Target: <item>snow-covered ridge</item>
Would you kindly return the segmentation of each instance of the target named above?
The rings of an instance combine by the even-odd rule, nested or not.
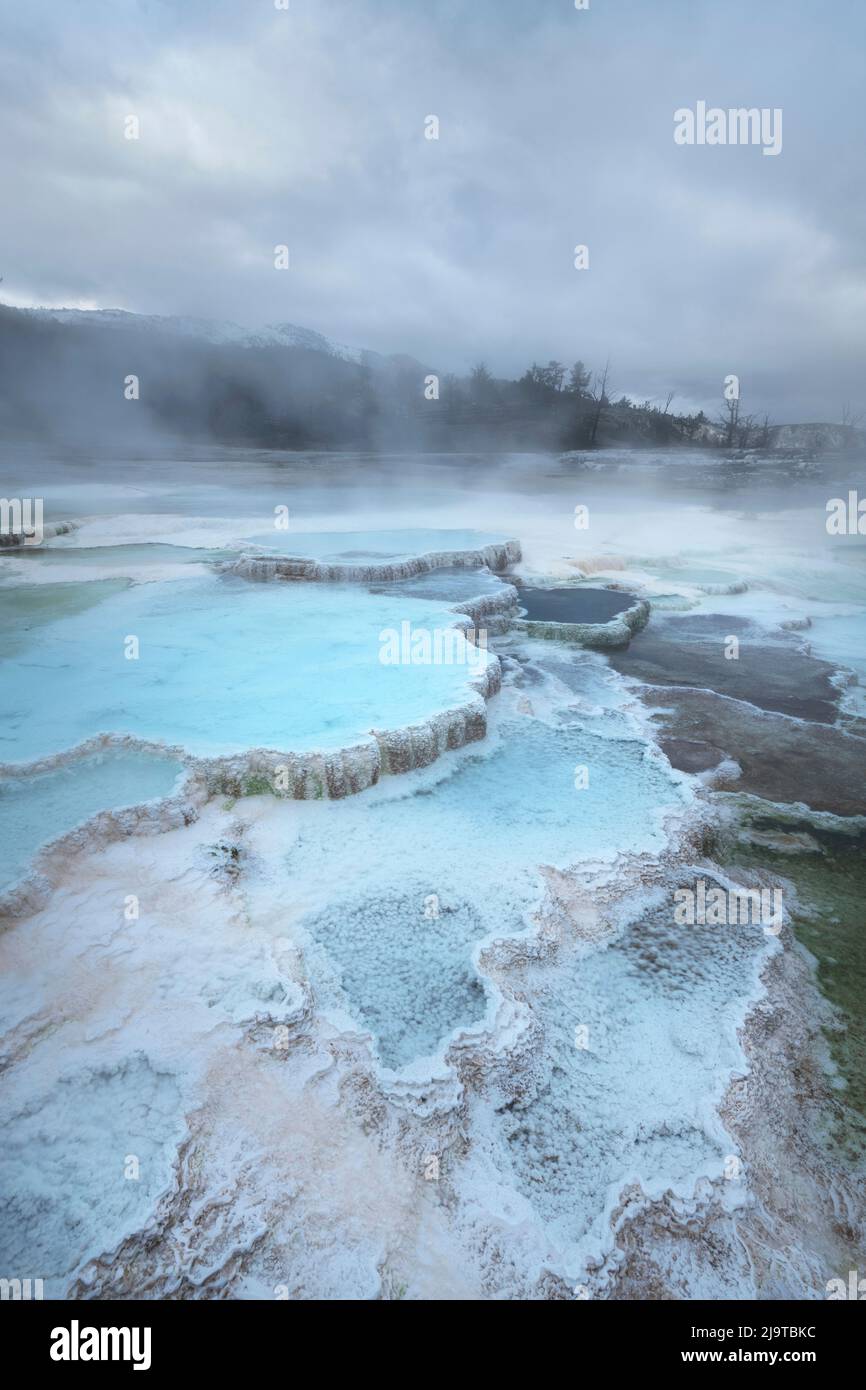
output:
[[[144,315],[121,309],[98,309],[92,310],[41,307],[18,311],[40,320],[91,328],[118,327],[191,338],[217,345],[230,345],[247,348],[270,347],[304,348],[344,360],[358,363],[367,355],[364,350],[335,343],[316,331],[289,323],[268,324],[258,328],[249,328],[230,321],[180,316]]]

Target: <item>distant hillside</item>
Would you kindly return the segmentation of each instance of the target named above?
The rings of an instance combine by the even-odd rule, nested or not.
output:
[[[337,344],[311,329],[284,323],[254,329],[207,319],[138,315],[121,310],[17,309],[0,305],[0,431],[6,439],[29,439],[80,447],[102,444],[145,445],[155,437],[284,448],[567,451],[613,444],[655,447],[677,446],[811,452],[863,446],[863,433],[850,427],[817,424],[782,426],[739,419],[734,433],[699,412],[682,415],[654,403],[608,398],[606,373],[593,374],[577,361],[569,372],[558,362],[531,366],[518,380],[495,379],[481,363],[465,378],[445,374],[404,355],[387,355]]]
[[[365,355],[363,350],[335,344],[318,332],[291,324],[266,325],[259,329],[248,329],[231,322],[191,317],[140,315],[123,310],[93,310],[38,308],[20,311],[35,320],[89,328],[102,331],[106,328],[128,329],[196,339],[213,344],[246,347],[300,347],[359,363]]]
[[[412,360],[336,345],[317,332],[286,323],[255,330],[208,320],[137,315],[118,310],[21,310],[0,305],[0,428],[5,436],[82,444],[104,441],[142,441],[154,434],[285,447],[373,445],[390,417],[392,399],[417,394],[426,369]],[[137,377],[138,399],[127,399],[129,376]]]

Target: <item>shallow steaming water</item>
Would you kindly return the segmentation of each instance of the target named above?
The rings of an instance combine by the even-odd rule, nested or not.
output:
[[[253,584],[235,577],[212,577],[135,586],[105,600],[93,609],[41,627],[36,639],[6,661],[0,701],[0,761],[25,761],[67,749],[98,733],[126,733],[179,745],[194,754],[218,754],[258,747],[287,751],[344,746],[364,739],[372,729],[387,729],[417,722],[471,698],[469,680],[481,668],[469,660],[484,655],[460,642],[467,661],[436,665],[382,664],[382,632],[401,632],[403,623],[432,633],[453,625],[457,617],[446,605],[371,593],[356,586],[301,584]],[[126,659],[128,638],[138,639],[138,658]]]
[[[0,781],[0,842],[3,846],[3,861],[0,870],[0,888],[7,887],[24,874],[36,851],[47,842],[65,833],[105,809],[114,809],[168,796],[182,771],[180,764],[173,760],[140,752],[117,751],[80,759],[49,772]]]
[[[327,885],[326,902],[306,914],[302,926],[324,953],[313,953],[322,987],[375,1033],[383,1061],[394,1068],[434,1050],[452,1027],[478,1021],[486,1006],[473,962],[473,948],[486,937],[522,931],[541,892],[538,868],[612,859],[619,853],[658,850],[663,845],[660,812],[680,805],[680,793],[664,763],[647,756],[645,745],[611,720],[610,737],[601,737],[576,724],[553,725],[525,716],[499,726],[496,746],[463,758],[458,769],[420,793],[410,785],[310,808],[298,839],[286,855],[286,889],[296,901],[320,896],[320,885]],[[586,767],[590,785],[576,789],[575,769]]]
[[[363,1207],[333,1152],[363,1173],[345,1133],[275,1184],[263,1158],[281,1149],[259,1124],[306,1063],[297,1052],[274,1061],[255,1030],[294,1001],[277,963],[281,941],[311,988],[315,1027],[369,1032],[380,1064],[419,1079],[431,1074],[454,1030],[492,1028],[497,989],[481,970],[481,943],[528,929],[545,889],[544,866],[604,864],[617,882],[616,856],[664,849],[664,813],[688,810],[692,792],[648,746],[624,685],[599,657],[514,645],[504,693],[491,703],[489,740],[344,801],[291,804],[263,797],[206,807],[202,824],[115,845],[77,866],[68,894],[7,933],[2,1008],[12,1081],[0,1117],[9,1140],[0,1159],[0,1199],[8,1202],[0,1250],[7,1267],[62,1277],[149,1220],[196,1104],[216,1126],[243,1091],[232,1075],[202,1081],[217,1045],[239,1066],[263,1065],[244,1124],[228,1119],[232,1181],[212,1175],[214,1210],[245,1203],[283,1239],[280,1259],[300,1259],[302,1295],[316,1290],[324,1268],[312,1232],[322,1207],[345,1247]],[[751,619],[769,653],[785,622],[818,654],[865,677],[866,556],[826,542],[823,487],[733,477],[701,459],[628,456],[582,463],[522,456],[491,466],[473,460],[363,461],[256,456],[197,462],[182,477],[173,461],[118,466],[116,484],[61,478],[54,495],[74,513],[104,513],[43,554],[0,559],[4,637],[0,759],[18,762],[67,749],[98,732],[128,732],[207,754],[261,747],[334,747],[451,707],[469,695],[467,666],[384,667],[378,659],[383,628],[450,625],[452,603],[499,589],[497,578],[439,573],[376,588],[250,583],[201,570],[233,543],[349,564],[520,537],[525,579],[617,586],[658,600],[660,609]],[[731,1071],[745,1068],[737,1033],[771,942],[759,930],[675,927],[668,897],[656,888],[633,892],[610,939],[514,973],[539,1033],[530,1076],[507,1106],[479,1080],[461,1116],[463,1151],[452,1153],[451,1217],[502,1234],[517,1283],[536,1260],[574,1279],[611,1244],[610,1212],[630,1179],[648,1193],[691,1192],[699,1175],[717,1177],[735,1146],[717,1111]],[[39,844],[104,808],[169,794],[179,769],[173,761],[115,753],[0,787],[6,882],[21,873]],[[337,1297],[377,1288],[384,1254],[377,1234],[336,1281]],[[309,1042],[324,1090],[341,1091],[334,1053]],[[306,530],[269,531],[271,509],[289,496]],[[125,893],[143,882],[143,920],[131,931],[119,922]],[[291,1121],[314,1130],[317,1100],[299,1091]],[[238,837],[238,880],[214,875]],[[575,502],[590,502],[591,530],[574,532]],[[139,1155],[142,1181],[121,1180],[126,1154]],[[271,1205],[289,1190],[291,1216],[270,1223]],[[123,658],[127,637],[138,637],[138,661]],[[508,1258],[494,1287],[509,1296]],[[845,707],[862,711],[862,691],[853,687]],[[57,1017],[67,1020],[62,1047],[53,1034]],[[349,1110],[336,1102],[322,1129]],[[165,546],[122,545],[160,537]]]

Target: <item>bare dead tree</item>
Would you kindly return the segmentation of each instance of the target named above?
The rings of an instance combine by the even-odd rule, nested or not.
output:
[[[769,448],[771,435],[774,426],[768,414],[765,414],[761,425],[759,439],[760,447],[765,448]]]
[[[608,390],[610,363],[608,358],[601,374],[596,374],[593,385],[592,396],[595,405],[590,422],[589,441],[591,445],[595,444],[599,425],[604,408],[608,406],[609,402]]]
[[[747,449],[752,441],[752,437],[756,426],[756,418],[754,414],[742,416],[738,411],[736,430],[736,445],[741,449]]]
[[[717,424],[724,433],[724,441],[725,447],[730,448],[734,447],[738,432],[739,414],[739,396],[730,399],[726,399],[724,407],[717,420]]]

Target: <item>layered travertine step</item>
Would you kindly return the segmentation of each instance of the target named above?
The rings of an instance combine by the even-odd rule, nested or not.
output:
[[[485,738],[487,730],[486,702],[501,688],[501,667],[498,659],[493,659],[467,682],[476,693],[454,708],[440,712],[420,722],[387,730],[372,729],[368,739],[334,751],[296,753],[269,749],[252,749],[240,754],[190,760],[192,766],[204,778],[209,794],[248,795],[264,791],[300,800],[347,797],[376,784],[382,775],[394,775],[430,766],[442,753]]]
[[[71,768],[88,757],[123,750],[136,750],[175,760],[187,770],[178,791],[168,797],[101,811],[45,845],[37,852],[28,873],[0,894],[0,921],[25,915],[37,909],[50,893],[52,883],[66,862],[85,847],[93,848],[130,836],[173,828],[196,819],[200,808],[215,794],[235,797],[264,794],[297,800],[340,799],[366,790],[386,775],[395,775],[427,767],[443,753],[483,739],[487,732],[487,701],[501,689],[501,666],[498,658],[491,658],[467,683],[473,693],[457,706],[410,725],[372,730],[367,738],[337,750],[293,752],[288,750],[253,748],[237,754],[196,758],[179,746],[169,746],[129,735],[101,734],[72,749],[26,764],[0,764],[0,780],[35,776]]]
[[[520,561],[521,551],[518,540],[510,539],[475,549],[430,552],[406,559],[366,564],[327,563],[300,556],[268,555],[245,553],[236,560],[224,562],[220,569],[254,581],[282,580],[320,582],[377,583],[408,579],[441,568],[488,568],[495,573],[501,573]]]
[[[80,523],[74,520],[52,523],[43,523],[29,511],[16,523],[13,517],[4,511],[2,519],[3,523],[0,533],[0,550],[34,547],[38,547],[46,540],[69,534],[77,530]],[[4,503],[4,507],[8,507],[8,503]]]

